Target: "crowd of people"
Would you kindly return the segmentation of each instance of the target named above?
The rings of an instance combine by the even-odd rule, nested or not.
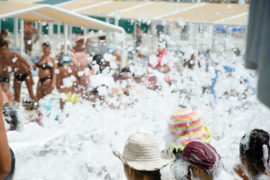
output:
[[[157,76],[152,72],[156,70],[162,73],[166,74],[166,81],[170,84],[170,78],[167,74],[173,67],[163,62],[164,57],[168,54],[166,50],[167,44],[163,42],[158,43],[157,52],[155,62],[148,63],[148,67],[146,73],[141,76],[136,76],[135,73],[131,72],[126,57],[123,59],[121,50],[115,46],[106,44],[106,36],[102,34],[98,38],[98,44],[94,52],[94,55],[89,53],[91,38],[84,35],[78,35],[74,38],[75,43],[74,47],[67,45],[65,52],[63,46],[58,54],[52,55],[53,44],[47,40],[42,43],[42,54],[37,63],[31,63],[18,53],[11,51],[7,40],[8,34],[4,29],[1,33],[0,50],[0,62],[1,66],[0,71],[0,76],[1,86],[3,90],[4,104],[15,104],[12,102],[21,102],[21,86],[24,81],[33,104],[37,109],[39,100],[52,93],[55,88],[60,93],[65,94],[66,98],[60,98],[60,106],[62,110],[66,101],[70,101],[75,104],[79,98],[92,101],[99,100],[104,101],[104,93],[99,92],[100,87],[106,87],[108,90],[109,97],[128,95],[131,88],[130,82],[143,82],[150,89],[157,89]],[[25,53],[31,54],[33,45],[35,45],[36,40],[33,40],[33,35],[37,35],[37,31],[31,23],[27,22],[25,25]],[[36,85],[33,78],[33,71],[38,71],[38,75],[39,79]],[[138,25],[137,28],[137,37],[140,37],[138,47],[142,40]],[[110,85],[104,81],[100,82],[99,78],[106,79],[110,79]],[[10,89],[10,80],[13,79],[13,90]],[[35,84],[37,88],[35,92],[32,88]],[[92,61],[88,58],[93,55]],[[100,83],[94,83],[98,81]]]
[[[139,82],[143,81],[149,89],[154,90],[158,89],[157,78],[155,71],[164,74],[165,80],[168,84],[171,84],[171,78],[169,72],[176,67],[165,62],[167,53],[167,42],[160,42],[157,47],[157,53],[154,58],[150,59],[144,76],[138,77],[131,73],[127,62],[123,68],[121,61],[122,61],[121,51],[114,47],[106,46],[106,35],[99,36],[97,50],[90,65],[88,61],[88,52],[91,39],[82,35],[75,38],[75,46],[67,48],[66,52],[63,48],[56,57],[51,56],[51,49],[53,45],[49,42],[42,42],[42,55],[38,62],[34,64],[29,64],[19,53],[9,51],[9,43],[4,40],[7,36],[6,31],[1,31],[0,42],[0,110],[2,111],[14,101],[20,102],[21,86],[22,82],[26,83],[29,95],[38,109],[40,100],[54,91],[55,89],[66,97],[60,97],[60,106],[62,110],[65,103],[69,101],[74,104],[81,98],[94,102],[97,100],[105,102],[105,98],[104,87],[109,97],[128,96],[131,88],[130,81]],[[203,122],[197,113],[188,109],[181,109],[172,114],[168,127],[169,131],[168,133],[169,139],[166,146],[166,150],[160,152],[158,143],[153,136],[147,133],[139,132],[133,133],[128,137],[122,154],[117,151],[113,151],[113,154],[122,161],[125,175],[128,180],[157,180],[161,179],[161,169],[170,165],[170,171],[171,179],[176,180],[214,180],[219,174],[220,169],[223,168],[222,158],[217,151],[211,144],[211,138],[212,134],[210,130]],[[268,132],[261,129],[254,129],[250,132],[247,132],[242,138],[239,145],[239,155],[240,164],[235,167],[232,171],[244,180],[261,180],[270,178],[270,138]],[[13,152],[8,145],[3,115],[1,113],[0,118],[0,178],[11,179],[14,172],[15,166],[15,157]],[[26,53],[30,53],[32,49],[32,35],[37,32],[31,25],[31,23],[27,23],[25,29],[27,36],[25,36],[25,49]],[[195,65],[195,56],[193,53],[190,57],[184,60],[183,66],[193,69]],[[34,94],[33,87],[34,83],[32,71],[33,68],[38,70],[38,78],[36,94]],[[140,45],[142,40],[140,31],[137,26],[137,35],[136,46]],[[13,92],[10,88],[10,82],[13,76]],[[117,83],[122,83],[126,81],[125,86],[116,86]],[[112,108],[118,108],[110,104]]]
[[[182,109],[173,114],[169,123],[169,131],[172,141],[167,142],[168,148],[160,152],[158,144],[153,136],[144,132],[136,132],[131,134],[128,138],[125,144],[124,149],[122,154],[114,150],[113,154],[122,161],[125,175],[128,180],[136,180],[140,179],[147,180],[159,180],[163,179],[182,180],[215,180],[220,174],[220,172],[223,167],[222,158],[214,147],[210,144],[211,134],[210,130],[202,123],[202,121],[194,111]],[[239,145],[239,155],[240,164],[236,166],[232,171],[241,179],[246,180],[266,180],[270,178],[270,153],[269,134],[265,131],[261,129],[254,129],[250,132],[247,132],[242,138]],[[162,176],[161,169],[169,165],[169,172],[165,173],[166,177]]]

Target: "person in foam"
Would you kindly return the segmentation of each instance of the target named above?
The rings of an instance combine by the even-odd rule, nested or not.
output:
[[[168,124],[169,128],[167,145],[168,149],[175,153],[176,155],[177,153],[183,151],[184,147],[190,142],[194,140],[200,140],[207,143],[210,143],[211,137],[211,132],[208,127],[204,124],[201,118],[195,111],[188,109],[179,109],[173,113]]]
[[[87,54],[86,52],[88,51],[90,44],[90,37],[82,36],[84,35],[78,35],[80,36],[76,36],[75,41],[76,45],[72,48],[72,51],[76,57],[78,62],[78,73],[80,74],[79,77],[79,82],[77,88],[81,95],[84,96],[86,92],[86,90],[90,81],[90,75],[88,67]]]
[[[176,161],[172,166],[173,172],[174,175],[176,180],[198,180],[196,179],[205,180],[213,180],[218,175],[219,171],[220,168],[222,164],[220,155],[217,152],[215,148],[207,143],[198,140],[194,140],[187,144],[183,150],[181,154],[181,159]]]
[[[270,154],[270,149],[269,140],[270,140],[268,132],[265,131],[261,129],[254,129],[249,133],[245,134],[242,138],[240,144],[240,165],[236,166],[233,170],[244,180],[249,180],[270,179],[270,164],[269,160]]]
[[[9,75],[13,73],[14,73],[14,79],[13,84],[15,99],[15,101],[20,102],[21,86],[22,82],[26,81],[25,82],[28,90],[29,96],[33,99],[31,100],[37,101],[37,99],[34,94],[33,91],[32,87],[34,83],[32,76],[31,67],[25,59],[19,54],[15,52],[11,52],[9,49],[9,45],[7,41],[2,41],[1,43],[0,41],[1,60],[3,64],[2,65],[5,82],[9,84],[10,78],[9,80]]]
[[[160,170],[174,161],[175,158],[173,154],[167,151],[159,151],[158,143],[156,142],[155,138],[150,135],[146,133],[141,132],[137,132],[130,135],[125,144],[124,149],[122,154],[116,151],[113,151],[114,155],[121,160],[124,166],[124,170],[127,180],[161,180],[161,175]]]
[[[57,65],[55,62],[55,58],[52,58],[50,54],[51,52],[51,48],[49,42],[46,42],[42,43],[42,48],[43,54],[39,61],[35,66],[40,69],[39,70],[38,76],[39,74],[39,79],[37,87],[37,94],[36,94],[38,101],[45,96],[51,93],[54,88],[55,88],[56,84],[56,71]]]
[[[64,98],[60,98],[60,106],[62,110],[64,107],[65,102],[69,101],[73,104],[74,104],[78,102],[79,97],[76,93],[76,87],[79,81],[78,70],[78,61],[74,53],[71,50],[69,46],[68,48],[68,52],[64,53],[64,51],[60,52],[58,56],[59,63],[58,64],[58,69],[56,85],[57,90],[61,93],[64,93]]]

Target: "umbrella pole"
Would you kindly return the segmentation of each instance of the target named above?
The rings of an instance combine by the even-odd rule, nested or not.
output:
[[[22,55],[23,54],[24,44],[24,20],[21,19],[20,24],[20,30],[21,30],[20,34],[21,32],[20,37],[21,37],[20,40],[20,54]]]
[[[48,28],[49,28],[48,35],[49,37],[53,35],[53,24],[51,23],[49,23]]]
[[[125,57],[128,57],[126,56],[125,45],[126,41],[125,32],[122,32],[122,36],[125,37],[122,39],[124,39],[121,43],[121,69],[125,67]]]
[[[18,47],[18,18],[14,18],[14,40],[15,52]]]
[[[57,25],[57,30],[58,40],[58,44],[60,42],[61,36],[60,37],[61,33],[60,27],[61,29],[60,24],[59,22]]]
[[[65,23],[64,28],[64,54],[68,53],[67,52],[67,45],[68,31],[68,27]]]
[[[72,39],[72,26],[70,24],[68,27],[68,37],[71,41]]]

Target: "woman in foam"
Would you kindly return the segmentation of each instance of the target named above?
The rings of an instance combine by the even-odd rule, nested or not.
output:
[[[167,49],[166,51],[167,45],[167,43],[165,42],[159,42],[157,47],[157,51],[156,56],[151,56],[148,63],[147,78],[147,85],[149,89],[156,89],[157,77],[153,74],[153,70],[158,70],[158,71],[163,73],[166,74],[165,79],[166,81],[170,83],[170,78],[167,73],[170,71],[170,67],[168,66],[168,62],[166,62],[165,58],[168,54]]]
[[[36,67],[37,67],[39,71],[38,76],[39,74],[39,80],[37,86],[37,93],[36,95],[38,100],[51,93],[54,88],[55,88],[56,84],[56,71],[57,67],[56,60],[55,58],[51,57],[51,48],[49,43],[48,42],[44,42],[43,44],[42,42],[42,48],[43,54],[40,59],[39,62],[36,63]]]
[[[217,176],[219,173],[220,168],[222,167],[221,158],[219,154],[217,153],[216,149],[207,143],[203,142],[199,140],[194,140],[192,141],[186,145],[181,154],[181,159],[176,160],[172,166],[172,171],[176,180],[214,180]]]
[[[84,95],[90,81],[90,74],[88,66],[87,56],[86,52],[89,48],[90,38],[86,38],[86,42],[84,44],[85,39],[84,36],[80,35],[75,38],[75,43],[76,43],[75,47],[72,48],[72,51],[76,57],[78,62],[78,73],[79,81],[78,88],[81,94]]]
[[[58,61],[58,69],[59,73],[57,75],[57,81],[56,85],[57,89],[60,93],[63,93],[63,96],[60,100],[60,105],[61,109],[63,109],[65,102],[69,101],[73,104],[77,103],[79,97],[76,93],[76,88],[79,80],[78,73],[78,62],[76,57],[73,52],[69,51],[65,54],[63,51],[59,54]],[[70,50],[69,46],[67,49]]]
[[[270,149],[269,140],[270,140],[268,132],[265,131],[261,129],[255,129],[250,132],[244,135],[241,140],[240,145],[240,165],[236,166],[234,170],[243,180],[266,180],[270,179]]]
[[[210,143],[211,135],[211,133],[208,127],[204,125],[203,121],[201,119],[197,113],[191,110],[187,109],[182,109],[175,111],[172,115],[169,122],[169,126],[168,139],[165,145],[169,148],[168,149],[175,153],[176,157],[180,157],[179,156],[186,145],[190,142],[194,140],[200,140],[207,143]]]

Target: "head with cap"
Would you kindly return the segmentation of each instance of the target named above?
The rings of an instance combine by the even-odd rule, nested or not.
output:
[[[172,114],[172,115],[169,122],[169,136],[167,144],[168,148],[176,154],[178,152],[183,150],[186,145],[190,142],[194,140],[200,140],[204,142],[209,143],[211,138],[211,133],[207,126],[205,126],[201,118],[195,111],[188,109],[180,109],[176,111]]]
[[[142,179],[147,180],[160,180],[160,169],[171,163],[175,159],[173,154],[169,152],[160,152],[156,140],[150,135],[146,133],[137,132],[130,135],[125,144],[123,154],[118,153],[120,152],[113,151],[114,155],[120,159],[123,162],[125,174],[128,180]]]
[[[242,167],[246,175],[253,177],[259,174],[269,173],[269,162],[270,152],[269,139],[269,135],[266,131],[259,129],[254,129],[249,133],[245,134],[242,138],[240,144],[240,158],[242,165]]]
[[[181,155],[182,160],[188,163],[188,170],[186,176],[187,179],[191,180],[196,179],[207,180],[211,180],[217,175],[221,160],[220,156],[217,152],[215,148],[208,144],[198,140],[194,140],[187,144],[183,150],[182,154]]]

